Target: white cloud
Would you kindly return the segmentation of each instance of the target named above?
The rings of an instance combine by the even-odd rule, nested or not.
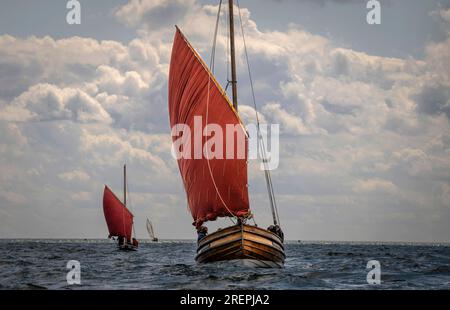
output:
[[[288,134],[293,134],[302,135],[309,134],[311,131],[304,125],[303,120],[299,117],[289,113],[283,109],[279,103],[268,103],[262,109],[265,114],[270,115],[275,123],[280,123],[282,131]]]
[[[27,200],[27,199],[23,194],[12,191],[6,191],[0,190],[0,195],[1,199],[6,201],[6,202],[17,205],[23,205]]]
[[[118,9],[115,14],[121,21],[130,26],[138,26],[144,24],[148,26],[161,27],[161,24],[165,25],[168,24],[174,24],[186,15],[187,11],[197,3],[193,0],[177,0],[173,1],[163,0],[151,0],[147,1],[133,0]]]
[[[70,197],[74,200],[84,202],[92,200],[92,196],[90,192],[83,191],[81,192],[76,192],[72,193]]]
[[[285,31],[261,30],[251,16],[249,10],[242,8],[243,18],[257,96],[261,121],[281,124],[280,167],[272,173],[281,216],[288,236],[295,238],[333,238],[338,230],[341,238],[351,238],[359,226],[375,233],[362,236],[374,239],[381,230],[391,232],[395,240],[398,219],[407,227],[419,218],[424,228],[433,216],[442,215],[430,230],[448,231],[448,203],[450,164],[449,88],[450,39],[426,44],[424,59],[379,57],[341,46],[332,39],[310,33],[295,24]],[[196,1],[151,0],[147,1],[131,1],[115,10],[115,16],[127,26],[136,28],[138,36],[127,44],[76,37],[55,40],[50,37],[17,38],[7,35],[0,36],[0,185],[0,195],[10,205],[3,210],[9,223],[21,223],[26,214],[45,228],[47,214],[69,218],[66,223],[86,223],[86,236],[102,236],[101,191],[104,184],[122,190],[121,165],[126,162],[129,167],[129,181],[136,206],[137,220],[156,213],[168,237],[184,237],[192,230],[178,168],[170,155],[171,142],[167,114],[167,79],[174,25],[178,25],[205,59],[210,50],[213,27],[217,6],[201,5]],[[250,166],[251,198],[258,218],[268,219],[263,176]],[[245,78],[242,42],[237,40],[240,95],[242,103],[251,102]],[[244,104],[238,108],[245,123],[254,122],[254,108]],[[226,31],[218,36],[218,55],[225,55]],[[27,214],[22,207],[31,197],[35,208]],[[218,72],[224,68],[220,56],[217,60]],[[447,20],[448,11],[441,10],[442,21]],[[8,232],[4,225],[0,225],[0,233]],[[181,228],[172,232],[173,223]],[[374,216],[367,222],[368,212]]]
[[[63,120],[71,120],[84,123],[93,122],[100,122],[109,123],[112,121],[109,115],[96,100],[84,92],[77,89],[69,88],[60,88],[54,85],[48,84],[38,84],[33,86],[12,101],[4,110],[0,111],[0,116],[6,120],[21,121],[40,121]]]
[[[105,91],[110,94],[121,94],[129,96],[138,96],[145,93],[149,89],[149,85],[144,81],[139,73],[135,71],[128,71],[122,75],[117,69],[104,65],[102,65],[97,68],[98,78],[94,82],[97,86],[99,91]]]
[[[243,104],[241,103],[238,108],[239,110],[239,115],[241,119],[245,125],[251,124],[255,124],[256,122],[256,113],[254,108],[248,105]],[[268,124],[264,114],[259,111],[258,112],[258,116],[260,123],[264,124]]]
[[[405,169],[410,175],[414,176],[420,173],[428,173],[432,171],[432,161],[430,157],[421,149],[415,149],[407,148],[394,152],[393,156],[397,161],[406,165]]]
[[[73,171],[68,171],[60,174],[58,175],[62,180],[69,181],[81,181],[85,182],[89,181],[90,177],[85,171],[79,170],[71,170]]]
[[[442,19],[449,23],[450,23],[450,9],[443,9],[439,11],[439,13]]]
[[[354,191],[358,193],[379,192],[377,193],[384,192],[394,194],[397,192],[397,187],[390,181],[389,181],[376,178],[372,179],[362,180],[357,181],[357,182],[353,188]]]

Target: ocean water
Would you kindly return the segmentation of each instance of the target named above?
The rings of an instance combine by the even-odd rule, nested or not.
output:
[[[156,243],[142,241],[138,252],[122,252],[117,250],[114,243],[104,240],[5,240],[0,240],[0,289],[277,289],[450,289],[450,245],[429,245],[358,243],[310,243],[290,242],[286,244],[286,259],[285,268],[279,269],[250,268],[231,262],[197,265],[194,260],[196,246],[193,241],[163,241]],[[81,267],[81,285],[68,285],[66,279],[67,271],[66,265],[69,260],[79,260]],[[369,260],[378,260],[381,265],[381,285],[368,285],[366,279],[368,271],[365,266]]]

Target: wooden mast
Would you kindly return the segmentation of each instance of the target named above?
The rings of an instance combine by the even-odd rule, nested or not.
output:
[[[123,168],[124,180],[124,205],[126,209],[127,207],[127,202],[126,198],[127,198],[126,194],[127,190],[127,183],[126,176],[127,178],[126,171],[126,165],[125,163]],[[135,235],[134,225],[134,221],[132,219],[132,232],[130,237],[131,239],[133,235],[133,231]]]
[[[231,80],[232,86],[232,93],[233,105],[236,111],[238,110],[237,93],[237,82],[236,71],[235,50],[234,31],[234,27],[233,0],[229,0],[229,16],[230,38],[230,50],[231,64],[232,82]],[[279,225],[277,218],[274,206],[274,197],[269,193],[270,198],[271,208],[274,225]],[[268,188],[272,187],[268,170],[264,168],[265,172],[265,175]]]
[[[124,178],[124,205],[126,208],[126,203],[127,205],[126,200],[126,166],[125,163],[123,168]]]
[[[232,97],[233,105],[236,111],[237,111],[238,107],[237,96],[237,83],[236,70],[235,51],[234,30],[234,21],[233,4],[233,0],[229,0],[229,16],[230,38],[230,48],[231,66],[231,70],[232,78],[231,82],[232,88]]]

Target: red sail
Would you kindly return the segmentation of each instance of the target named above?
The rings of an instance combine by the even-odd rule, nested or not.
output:
[[[105,217],[109,231],[110,236],[120,236],[125,237],[131,241],[133,219],[133,215],[114,194],[107,186],[105,186],[103,198],[103,209]]]
[[[214,221],[217,217],[246,216],[249,212],[249,204],[247,182],[247,135],[237,114],[226,95],[205,64],[177,27],[172,49],[169,77],[169,106],[170,124],[172,128],[177,124],[184,124],[190,127],[191,135],[191,158],[178,158],[178,164],[187,195],[187,200],[194,222],[197,227],[206,221]],[[223,133],[223,158],[212,158],[201,153],[201,158],[194,157],[196,141],[195,135],[200,136],[201,150],[208,139],[216,134],[206,137],[202,135],[204,128],[211,124],[219,125]],[[226,156],[227,124],[233,125],[236,130],[234,137],[234,160]],[[194,126],[194,116],[198,119],[199,115],[203,118],[200,128]],[[238,145],[245,155],[237,156]],[[174,142],[180,137],[173,137]],[[185,138],[184,131],[181,135]]]

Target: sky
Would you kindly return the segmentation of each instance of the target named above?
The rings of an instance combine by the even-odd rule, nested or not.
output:
[[[450,5],[450,1],[390,0],[381,1],[381,25],[367,25],[366,0],[239,0],[259,111],[264,122],[280,124],[280,165],[272,174],[281,225],[288,240],[450,242]],[[137,238],[146,238],[145,219],[152,219],[158,236],[164,239],[194,239],[195,232],[178,168],[172,156],[167,104],[167,80],[174,26],[178,25],[204,59],[209,60],[218,1],[196,0],[110,0],[81,0],[81,25],[69,25],[66,21],[66,0],[25,1],[1,0],[0,10],[0,238],[106,238],[107,230],[102,208],[103,187],[106,183],[121,197],[123,163],[127,162],[131,209],[134,213]],[[263,172],[258,169],[258,161],[249,162],[249,188],[251,209],[259,226],[269,226],[271,219]],[[240,114],[247,124],[255,121],[240,34],[236,36]],[[226,20],[221,18],[216,61],[218,82],[226,82]],[[209,227],[225,227],[230,221],[221,219]]]

